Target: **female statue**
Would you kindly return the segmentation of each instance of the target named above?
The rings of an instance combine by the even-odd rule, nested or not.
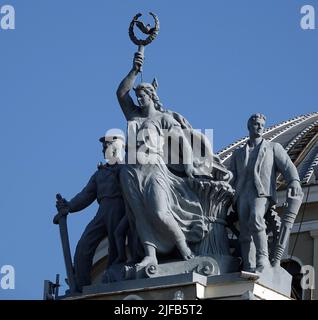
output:
[[[197,243],[203,239],[207,231],[207,222],[197,195],[193,192],[187,183],[187,179],[192,178],[195,171],[193,164],[192,149],[182,127],[190,127],[180,115],[163,109],[158,97],[154,86],[148,83],[141,83],[136,87],[135,91],[139,106],[135,106],[130,94],[143,61],[143,54],[139,52],[135,55],[132,69],[119,85],[117,92],[118,101],[128,122],[128,134],[135,133],[139,141],[137,153],[137,163],[124,165],[120,174],[120,179],[126,206],[126,212],[132,229],[136,231],[144,250],[145,256],[138,266],[145,266],[158,263],[156,253],[169,253],[176,246],[184,260],[188,260],[194,256],[189,247],[189,243]],[[166,133],[178,142],[182,139],[183,157],[183,165],[186,177],[177,176],[170,171],[164,161],[164,150],[162,142]],[[152,160],[144,163],[143,158]]]

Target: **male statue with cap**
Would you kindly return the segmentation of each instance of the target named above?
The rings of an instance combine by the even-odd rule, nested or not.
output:
[[[108,267],[114,263],[118,256],[123,256],[121,250],[125,250],[125,247],[119,249],[116,245],[115,236],[115,230],[126,213],[118,178],[119,172],[123,158],[124,142],[124,137],[121,135],[109,135],[99,139],[103,146],[103,154],[108,163],[99,165],[97,170],[90,179],[85,188],[69,201],[63,199],[57,200],[56,205],[58,210],[65,208],[71,213],[80,211],[91,205],[96,199],[99,204],[99,208],[96,215],[87,226],[77,245],[74,258],[74,268],[77,290],[81,293],[82,287],[91,283],[90,275],[93,258],[95,251],[101,240],[108,236],[109,249],[108,250]]]

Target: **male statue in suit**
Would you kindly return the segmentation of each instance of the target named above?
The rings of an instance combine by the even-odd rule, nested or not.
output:
[[[243,270],[250,272],[262,272],[266,267],[270,266],[268,251],[268,245],[266,231],[266,226],[264,216],[268,209],[277,203],[276,182],[277,174],[281,172],[287,184],[287,192],[294,196],[302,193],[298,172],[284,148],[278,143],[268,141],[262,138],[266,119],[264,115],[260,114],[254,114],[249,119],[247,125],[249,132],[249,139],[245,146],[234,151],[231,161],[231,169],[233,176],[231,183],[235,191],[233,205],[238,213],[240,228],[240,243],[243,262]]]

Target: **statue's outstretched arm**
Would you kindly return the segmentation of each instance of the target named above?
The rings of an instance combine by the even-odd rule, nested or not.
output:
[[[69,205],[70,212],[77,212],[83,210],[95,201],[97,197],[97,190],[96,179],[95,174],[94,174],[86,185],[81,192],[80,192],[68,202],[68,207]]]
[[[135,105],[129,93],[133,87],[134,84],[139,71],[143,63],[143,56],[141,53],[137,52],[134,57],[133,66],[131,70],[128,74],[122,81],[119,86],[117,90],[117,97],[120,105],[125,116],[128,121],[132,119],[138,112],[138,110]]]

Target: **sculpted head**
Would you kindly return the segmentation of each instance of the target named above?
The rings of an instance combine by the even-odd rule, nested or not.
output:
[[[261,137],[262,136],[264,132],[265,126],[266,117],[262,114],[260,113],[255,113],[257,114],[253,114],[249,119],[247,123],[247,129],[248,127],[250,137],[255,138]]]
[[[157,85],[157,84],[154,80],[153,84],[148,83],[144,82],[140,83],[134,90],[135,91],[139,106],[142,108],[148,108],[153,106],[156,110],[162,111],[162,105],[156,91]]]
[[[103,153],[104,157],[108,162],[109,164],[113,164],[122,162],[125,145],[124,140],[125,142],[125,140],[124,136],[120,135],[107,135],[105,136],[100,138],[99,140],[103,145]]]

